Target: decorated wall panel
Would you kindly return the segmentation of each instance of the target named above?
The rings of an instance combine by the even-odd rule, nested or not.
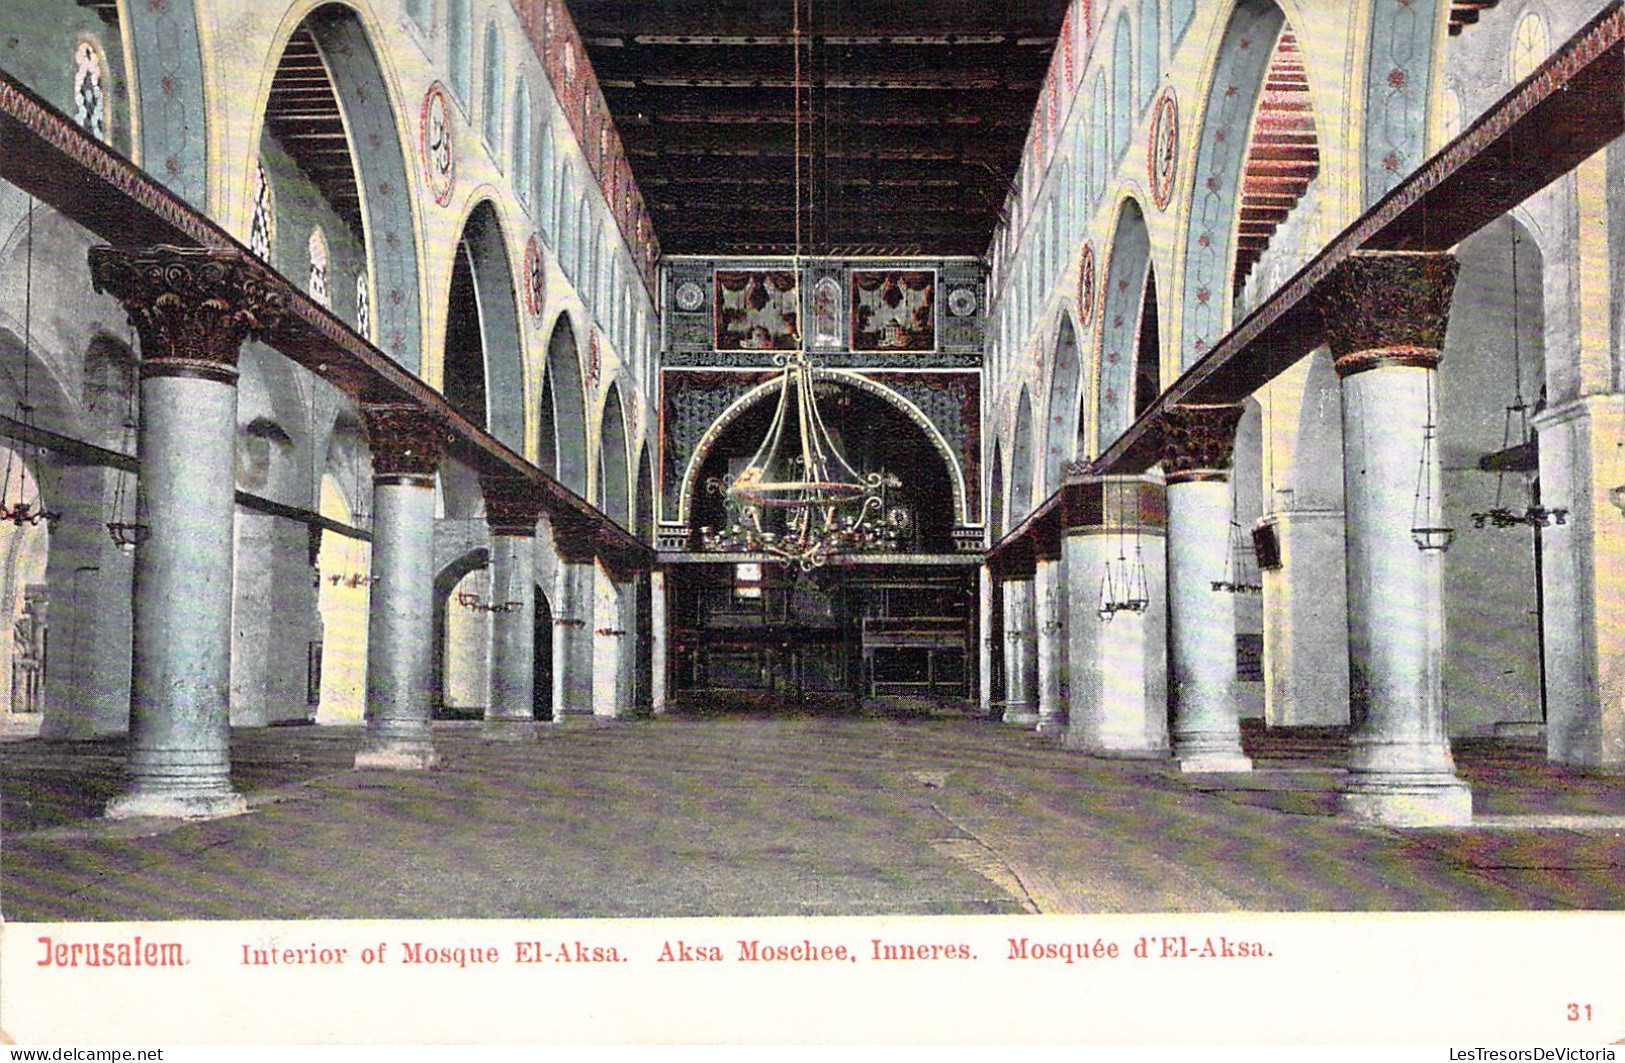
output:
[[[800,327],[800,295],[796,275],[788,270],[717,270],[714,274],[713,298],[714,346],[719,351],[783,351],[797,348]]]
[[[935,270],[865,270],[853,269],[850,276],[851,347],[855,351],[875,352],[900,351],[933,351],[936,346]]]
[[[981,365],[987,296],[983,266],[975,260],[894,260],[878,266],[874,260],[821,260],[804,267],[798,291],[787,260],[743,259],[668,259],[663,300],[668,315],[664,363],[669,366],[721,366],[741,368],[766,364],[761,352],[794,349],[793,329],[797,328],[820,365],[832,368],[975,369]]]

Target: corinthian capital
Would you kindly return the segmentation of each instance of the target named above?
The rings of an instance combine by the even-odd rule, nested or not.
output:
[[[160,246],[143,249],[125,249],[101,246],[90,249],[89,261],[94,289],[119,299],[139,337],[143,376],[192,376],[234,383],[239,349],[245,340],[277,326],[286,310],[286,296],[269,272],[233,251]]]

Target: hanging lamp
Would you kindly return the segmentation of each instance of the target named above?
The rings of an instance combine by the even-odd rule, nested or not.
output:
[[[27,465],[17,446],[8,447],[3,477],[0,481],[0,520],[18,526],[39,524],[43,521],[54,522],[61,514],[44,509],[36,480],[34,498],[27,497],[29,479]],[[23,373],[22,392],[17,403],[17,420],[22,441],[32,444],[38,439],[30,393],[31,348],[32,332],[31,326],[33,227],[35,200],[30,196],[26,215],[25,288],[23,331]]]
[[[895,549],[906,520],[887,513],[885,491],[902,483],[887,472],[858,473],[834,444],[820,412],[814,382],[815,370],[807,354],[801,313],[796,313],[792,328],[792,349],[773,358],[780,371],[776,409],[763,440],[745,466],[731,482],[715,477],[706,485],[711,492],[723,495],[728,524],[721,530],[702,529],[702,543],[707,550],[765,555],[810,571],[842,553]],[[802,236],[803,169],[802,164],[803,98],[801,0],[795,0],[793,17],[795,161],[794,248],[793,267],[799,304],[805,290]]]
[[[1521,305],[1518,274],[1518,233],[1515,227],[1511,233],[1511,268],[1514,375],[1514,403],[1505,408],[1502,448],[1494,458],[1533,452],[1534,442],[1529,429],[1529,404],[1524,397],[1521,360]],[[1508,469],[1504,463],[1495,463],[1496,489],[1494,505],[1487,510],[1470,514],[1474,527],[1480,529],[1491,527],[1500,529],[1524,525],[1536,529],[1567,522],[1568,509],[1549,509],[1539,503],[1536,482],[1529,481],[1530,500],[1521,512],[1503,504],[1502,498]],[[1490,459],[1484,459],[1479,468],[1491,469]],[[1527,473],[1533,470],[1525,463],[1518,467]],[[1514,444],[1514,418],[1517,422],[1516,444]]]
[[[1437,427],[1436,406],[1434,392],[1434,372],[1428,372],[1426,378],[1426,414],[1419,457],[1417,480],[1413,501],[1411,536],[1419,551],[1443,553],[1448,550],[1455,538],[1455,528],[1430,524],[1433,514],[1443,500],[1435,496],[1436,467],[1435,462]]]
[[[139,519],[136,483],[136,473],[119,471],[117,475],[109,520],[105,524],[112,542],[122,551],[130,552],[147,539],[150,527]],[[138,390],[137,373],[132,372],[126,384],[126,405],[121,431],[121,452],[133,456],[137,446],[138,412],[137,400]],[[132,327],[129,342],[130,351],[136,351],[135,335]]]

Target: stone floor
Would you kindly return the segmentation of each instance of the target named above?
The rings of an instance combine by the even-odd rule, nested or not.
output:
[[[949,710],[917,707],[844,712],[715,713],[527,727],[498,739],[478,724],[437,724],[443,767],[427,774],[352,770],[357,729],[301,727],[234,731],[233,778],[252,806],[247,816],[192,824],[99,820],[98,811],[121,786],[123,740],[65,743],[26,739],[0,743],[0,915],[15,920],[832,915],[1202,911],[1287,911],[1625,908],[1625,780],[1554,769],[1537,748],[1464,741],[1456,747],[1461,773],[1474,785],[1475,828],[1405,831],[1358,826],[1333,816],[1344,739],[1335,732],[1247,733],[1255,773],[1183,778],[1166,764],[1088,759],[1043,738]]]

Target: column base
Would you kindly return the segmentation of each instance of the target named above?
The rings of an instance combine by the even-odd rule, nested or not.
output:
[[[493,741],[525,741],[535,737],[538,728],[544,723],[531,716],[513,717],[488,716],[482,722],[481,732],[483,738]]]
[[[125,819],[146,817],[195,820],[221,818],[245,814],[248,810],[246,799],[241,795],[228,789],[224,792],[194,794],[174,793],[130,793],[112,799],[106,807],[105,816],[109,819]]]
[[[1381,776],[1358,777],[1340,796],[1340,808],[1345,817],[1380,825],[1398,827],[1465,826],[1472,822],[1472,802],[1470,785],[1454,776],[1433,777],[1409,775]]]
[[[1111,737],[1068,731],[1063,737],[1062,746],[1066,748],[1102,758],[1123,759],[1161,760],[1169,758],[1171,751],[1167,744],[1149,744],[1131,737]]]
[[[1176,736],[1174,743],[1174,756],[1182,773],[1222,773],[1251,772],[1253,767],[1252,761],[1241,748],[1239,736],[1220,736],[1181,740]]]
[[[1064,736],[1067,732],[1068,726],[1067,719],[1063,716],[1046,716],[1040,715],[1037,725],[1038,734],[1053,736]]]
[[[1241,753],[1202,752],[1204,753],[1175,754],[1181,772],[1187,774],[1214,773],[1244,773],[1253,771],[1253,764],[1249,757]]]
[[[1036,727],[1040,722],[1041,718],[1036,705],[1029,703],[1006,703],[1002,711],[1001,722],[1010,726],[1027,728]]]
[[[356,769],[411,770],[425,770],[435,768],[439,762],[437,751],[418,743],[412,744],[386,744],[368,747],[357,752],[354,765]]]

